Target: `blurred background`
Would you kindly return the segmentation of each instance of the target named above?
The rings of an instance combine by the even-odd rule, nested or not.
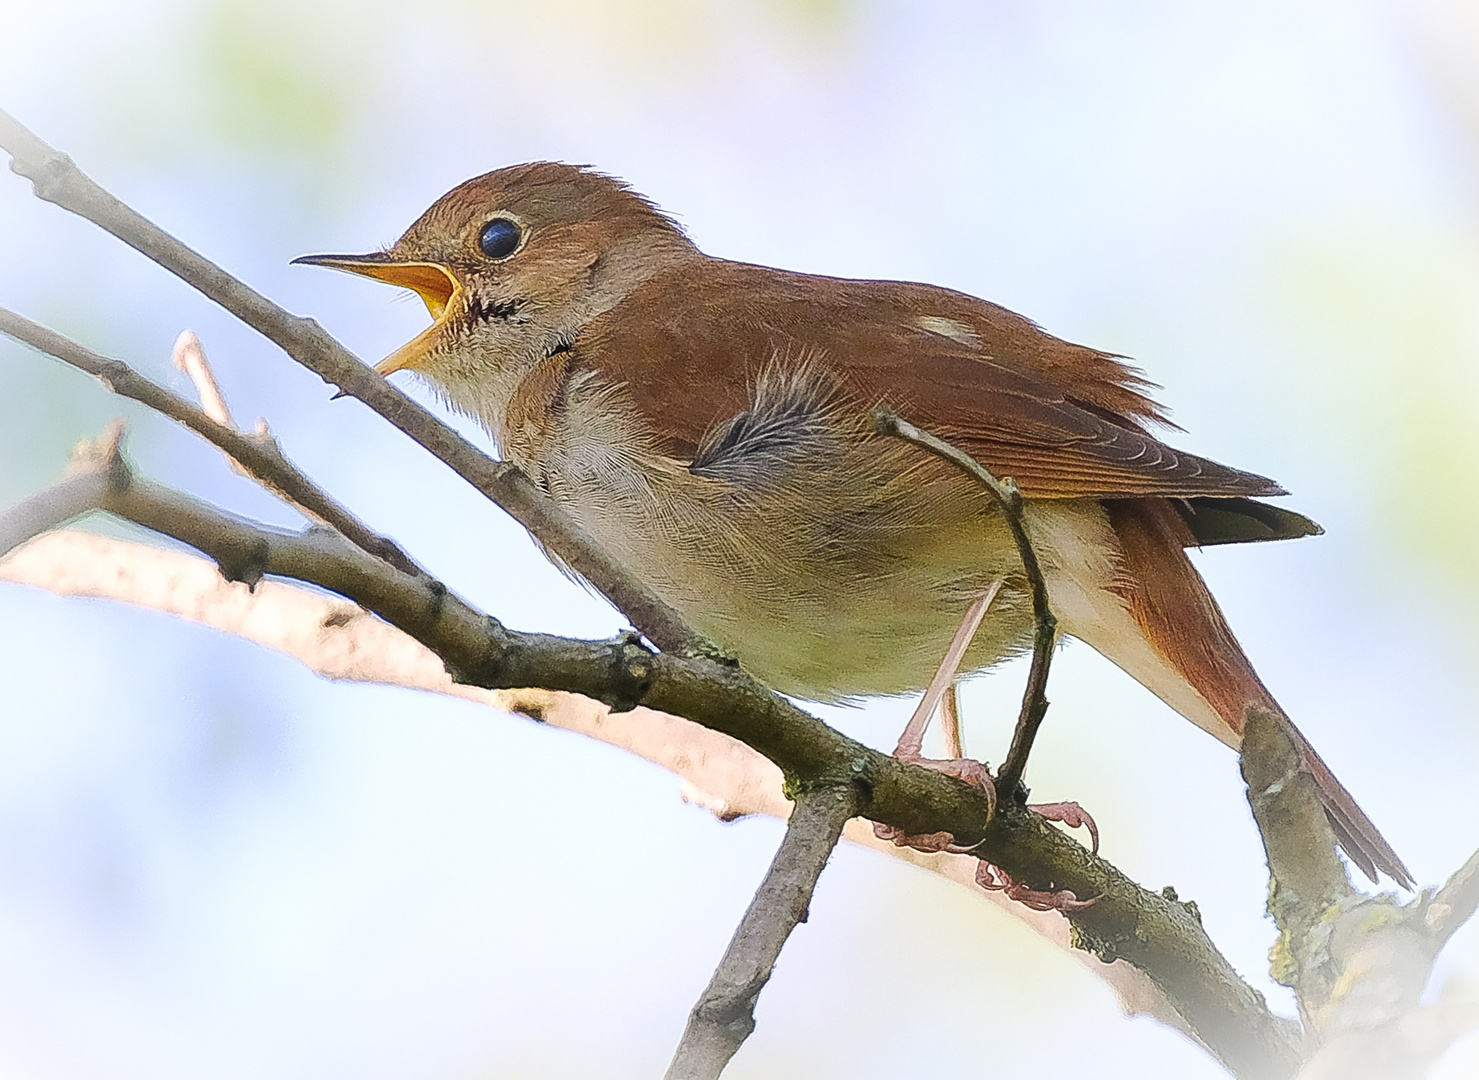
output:
[[[657,200],[711,254],[826,274],[925,280],[996,300],[1069,339],[1130,355],[1163,387],[1185,449],[1280,479],[1329,534],[1299,543],[1209,550],[1197,559],[1267,682],[1424,883],[1438,883],[1479,844],[1472,808],[1479,740],[1479,558],[1479,6],[1465,0],[1243,0],[1239,3],[793,0],[487,1],[135,0],[129,4],[0,1],[0,103],[123,199],[292,310],[314,316],[370,362],[426,325],[421,304],[386,287],[287,263],[301,253],[366,250],[390,242],[441,192],[473,174],[535,158],[595,164]],[[460,702],[319,681],[285,658],[163,616],[0,585],[0,1076],[23,1078],[631,1078],[660,1076],[689,1009],[780,839],[776,821],[719,822],[680,801],[674,777],[612,749]],[[839,850],[759,1007],[759,1028],[727,1074],[737,1078],[953,1076],[992,1073],[1197,1078],[1223,1075],[1199,1048],[1148,1021],[1123,1019],[1108,989],[1079,965],[964,890],[865,851]],[[622,620],[549,567],[518,529],[425,455],[153,265],[0,177],[0,301],[188,392],[168,353],[181,328],[200,333],[239,419],[268,418],[291,457],[464,594],[517,628],[605,636]],[[1293,999],[1267,979],[1266,876],[1232,756],[1083,646],[1069,646],[1054,671],[1051,712],[1030,775],[1038,799],[1078,798],[1098,817],[1106,856],[1147,886],[1175,885],[1241,971],[1287,1012]],[[228,471],[216,452],[52,361],[0,340],[0,505],[59,478],[69,446],[123,414],[142,470],[242,512],[287,525],[296,518]],[[967,691],[967,748],[1001,757],[1023,672],[1010,666]],[[1479,926],[1466,927],[1447,952],[1429,993],[1479,998]],[[825,715],[871,744],[890,747],[910,702],[884,701]],[[1436,1075],[1479,1073],[1477,1037],[1452,1049]]]

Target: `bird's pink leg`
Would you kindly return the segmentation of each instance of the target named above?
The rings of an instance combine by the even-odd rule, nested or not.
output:
[[[897,758],[952,775],[986,791],[994,808],[996,797],[994,782],[984,764],[964,756],[960,735],[959,714],[955,680],[970,643],[1003,584],[999,577],[974,601],[966,613],[936,673],[906,725],[893,755]],[[1080,901],[1071,890],[1034,890],[1018,883],[997,866],[982,860],[976,874],[977,883],[989,891],[1003,891],[1009,898],[1036,910],[1077,911],[1095,901]],[[975,848],[957,845],[951,833],[909,834],[876,822],[873,829],[878,837],[899,846],[929,852],[969,853]],[[1028,804],[1027,809],[1072,827],[1086,826],[1091,834],[1093,852],[1097,854],[1100,837],[1094,819],[1075,802]],[[925,759],[922,753],[923,736],[936,709],[941,712],[946,759]]]
[[[922,752],[923,736],[937,707],[952,688],[965,654],[987,611],[1002,587],[1003,579],[996,578],[968,609],[944,657],[904,729],[893,755],[902,760],[923,763]]]
[[[941,699],[938,709],[940,719],[944,753],[946,759],[962,759],[964,755],[962,739],[958,695],[958,683],[952,682]]]
[[[907,723],[894,752],[896,758],[951,775],[980,788],[988,794],[994,810],[996,788],[984,763],[964,757],[960,743],[958,705],[955,692],[955,681],[965,654],[987,611],[1001,589],[1004,580],[997,577],[969,607],[940,665]],[[950,833],[907,835],[889,826],[874,823],[875,835],[899,846],[906,846],[929,852],[947,851],[962,852],[970,850],[956,845]],[[943,703],[947,759],[924,759],[922,752],[923,737],[932,716]]]

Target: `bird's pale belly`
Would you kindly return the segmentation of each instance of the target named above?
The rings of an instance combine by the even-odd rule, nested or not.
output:
[[[831,467],[799,469],[765,484],[742,486],[693,474],[684,462],[555,455],[534,467],[549,492],[625,567],[681,613],[694,629],[736,655],[750,672],[781,691],[811,700],[829,701],[918,690],[929,681],[971,600],[999,576],[1007,581],[967,655],[965,669],[980,670],[1029,647],[1032,614],[1014,544],[989,497],[942,464],[920,458],[887,441],[871,441]],[[1100,592],[1112,573],[1112,546],[1102,510],[1092,501],[1029,503],[1028,519],[1057,607],[1074,608],[1078,594]],[[1071,610],[1059,613],[1065,629],[1072,627]],[[1103,534],[1103,543],[1081,540]]]

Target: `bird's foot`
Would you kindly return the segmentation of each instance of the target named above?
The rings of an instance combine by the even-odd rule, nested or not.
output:
[[[1065,914],[1082,910],[1096,903],[1097,897],[1082,901],[1070,890],[1035,890],[1017,882],[1001,868],[981,859],[976,874],[976,883],[987,891],[1000,891],[1009,899],[1036,911],[1058,911]]]
[[[1096,856],[1099,849],[1099,833],[1095,822],[1091,815],[1075,801],[1036,804],[1027,804],[1025,808],[1051,821],[1060,822],[1072,828],[1087,827],[1092,841],[1091,850]]]
[[[974,759],[962,757],[941,759],[931,759],[910,755],[902,755],[896,752],[895,756],[900,760],[955,777],[985,792],[994,810],[996,802],[996,790],[994,781],[985,763]]]
[[[976,872],[976,882],[985,890],[1003,892],[1007,897],[1034,910],[1045,911],[1055,910],[1065,914],[1083,909],[1093,904],[1097,897],[1081,901],[1072,890],[1035,890],[1015,881],[1005,870],[982,859]],[[1077,802],[1057,802],[1040,804],[1026,804],[1027,809],[1051,821],[1061,822],[1072,828],[1087,827],[1092,840],[1092,853],[1097,854],[1099,843],[1099,833],[1093,818]]]
[[[985,792],[993,815],[996,807],[996,788],[985,763],[969,758],[928,759],[915,755],[904,755],[895,753],[901,760],[953,776]],[[879,823],[873,823],[876,837],[900,847],[908,847],[928,853],[945,852],[955,854],[969,854],[977,845],[964,846],[956,843],[953,835],[948,832],[924,834],[907,834],[897,828]]]
[[[953,834],[946,832],[940,832],[925,834],[908,834],[895,827],[876,822],[873,825],[875,836],[898,847],[906,847],[926,853],[940,853],[963,854],[972,850],[955,843]]]

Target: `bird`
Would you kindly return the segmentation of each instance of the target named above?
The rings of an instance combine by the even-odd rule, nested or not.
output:
[[[1022,491],[1022,521],[1037,555],[1060,632],[1098,650],[1189,721],[1236,749],[1249,707],[1267,708],[1284,720],[1343,850],[1368,876],[1413,882],[1402,861],[1265,688],[1186,552],[1190,547],[1308,537],[1322,530],[1307,517],[1262,500],[1286,493],[1275,481],[1174,449],[1152,433],[1171,424],[1145,376],[1121,356],[1061,340],[1002,306],[933,284],[824,277],[707,256],[675,220],[624,182],[585,166],[536,161],[495,170],[460,184],[435,201],[392,246],[362,255],[308,255],[293,261],[352,273],[412,290],[424,300],[433,324],[376,366],[383,375],[407,370],[424,379],[449,408],[480,421],[505,459],[519,466],[615,560],[763,683],[800,699],[831,703],[919,690],[929,683],[966,610],[993,594],[960,664],[965,673],[986,669],[1029,648],[1034,624],[1029,585],[1001,508],[974,480],[912,444],[880,434],[872,417],[879,406],[960,448]]]

